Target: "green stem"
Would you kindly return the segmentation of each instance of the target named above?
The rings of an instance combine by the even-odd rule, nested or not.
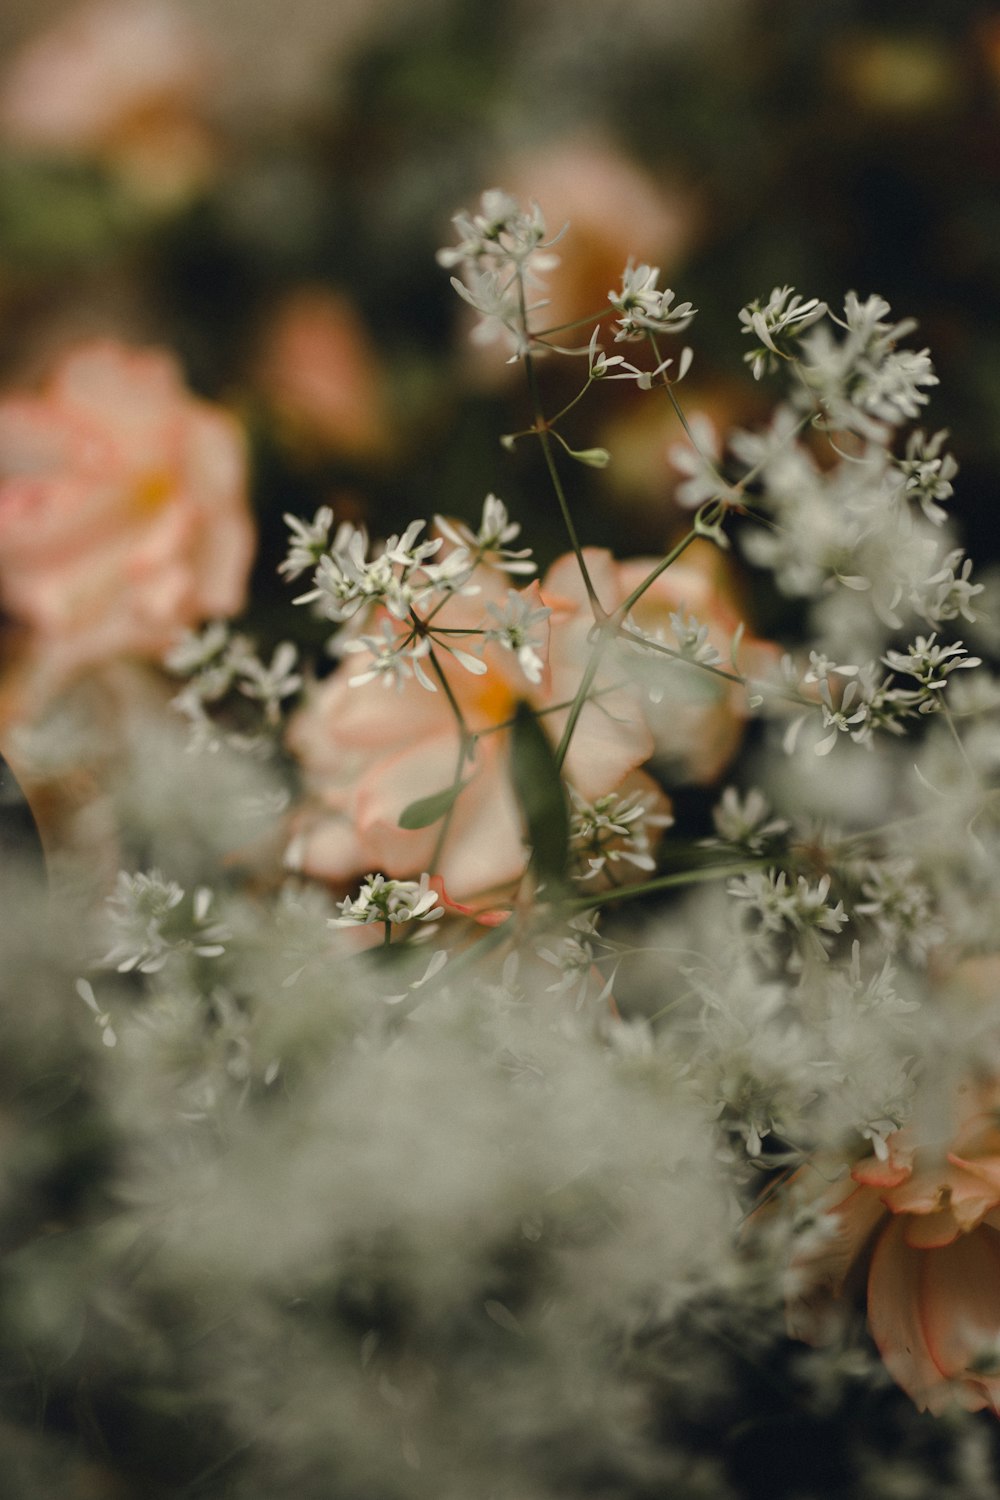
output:
[[[532,341],[539,341],[553,334],[572,330],[576,328],[599,322],[615,311],[609,303],[600,312],[542,330],[538,333],[531,335]]]
[[[556,465],[543,408],[535,364],[529,348],[524,357],[524,361],[537,432],[550,478],[576,560],[578,564],[595,620],[599,622],[607,617],[599,601],[587,565]],[[523,279],[519,273],[518,280],[519,300],[525,335],[530,340],[527,327],[527,315]]]
[[[665,655],[674,660],[742,686],[746,686],[748,679],[738,674],[729,672],[710,663],[696,660],[662,643],[643,636],[620,625],[617,632],[620,638],[633,642],[639,646]]]
[[[602,629],[593,645],[588,663],[575,696],[555,754],[556,767],[561,770],[580,716],[588,697],[609,639],[607,632]]]
[[[651,571],[643,581],[632,591],[621,605],[615,610],[613,618],[619,622],[623,621],[637,602],[662,573],[676,561],[697,538],[699,534],[693,527],[664,557]]]
[[[676,889],[734,876],[773,866],[773,861],[760,859],[735,863],[707,865],[655,878],[637,885],[575,899],[564,903],[564,909],[573,912],[581,912],[667,890]]]

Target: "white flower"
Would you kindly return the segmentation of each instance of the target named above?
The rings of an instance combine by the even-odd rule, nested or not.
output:
[[[331,927],[366,925],[378,922],[394,925],[410,922],[431,922],[443,914],[444,909],[439,903],[437,893],[429,888],[429,876],[425,873],[416,881],[388,879],[381,874],[367,875],[356,898],[345,898],[338,905],[340,916],[328,919]]]
[[[936,691],[944,687],[950,673],[956,669],[973,668],[981,665],[981,659],[968,656],[961,640],[946,646],[938,644],[936,633],[928,637],[918,636],[906,652],[888,650],[882,659],[886,665],[895,670],[916,677],[925,689]]]
[[[948,434],[947,430],[940,430],[930,439],[919,429],[911,433],[907,441],[905,458],[897,463],[896,470],[903,480],[903,491],[908,497],[917,499],[925,515],[934,525],[942,525],[946,518],[946,512],[940,504],[953,496],[952,480],[958,471],[957,462],[950,453],[940,453]]]
[[[370,660],[367,666],[349,678],[350,686],[359,687],[379,679],[385,687],[401,690],[406,680],[413,677],[428,691],[437,692],[437,686],[421,666],[421,659],[429,654],[431,641],[425,636],[415,641],[410,633],[397,631],[388,620],[382,619],[379,635],[365,634],[340,643],[337,649],[343,654],[368,653]]]
[[[453,222],[459,235],[459,244],[439,250],[436,259],[445,268],[461,265],[466,269],[491,265],[501,267],[531,265],[533,271],[544,272],[558,264],[558,257],[538,253],[545,248],[546,224],[539,205],[533,201],[525,212],[514,197],[498,189],[484,191],[481,197],[481,212],[473,215],[463,211],[454,216]]]
[[[401,536],[391,535],[375,557],[368,559],[368,538],[365,530],[346,523],[339,530],[332,550],[321,557],[315,572],[312,590],[295,598],[295,604],[317,603],[324,617],[342,623],[369,606],[381,604],[398,619],[405,619],[415,604],[432,592],[437,585],[427,566],[428,559],[435,555],[443,544],[441,538],[417,542],[424,521],[411,522]],[[444,574],[450,581],[463,565],[454,560]]]
[[[724,789],[721,801],[713,810],[712,817],[719,839],[753,853],[760,853],[766,843],[785,834],[790,827],[786,819],[772,818],[770,808],[759,789],[750,789],[742,799],[735,787],[729,786]]]
[[[798,336],[809,326],[819,320],[827,311],[826,304],[815,298],[803,301],[790,286],[774,287],[766,303],[756,299],[739,311],[739,319],[743,326],[742,333],[755,335],[761,346],[744,355],[744,360],[751,365],[753,378],[758,381],[763,374],[776,366],[778,358],[790,358],[788,335]]]
[[[608,292],[609,302],[620,312],[615,342],[629,341],[644,337],[647,332],[679,332],[688,326],[695,314],[692,304],[687,302],[672,307],[675,293],[669,289],[659,290],[656,285],[660,269],[643,263],[635,267],[630,260],[623,273],[621,290]]]
[[[155,973],[162,969],[173,954],[192,950],[198,957],[217,957],[223,954],[230,934],[225,926],[211,918],[212,892],[207,888],[200,888],[194,893],[189,913],[179,910],[186,896],[183,889],[176,881],[167,881],[158,870],[133,874],[123,871],[119,873],[116,889],[107,902],[108,919],[114,940],[101,964],[116,967],[119,972]]]
[[[917,613],[930,623],[936,625],[960,616],[973,624],[978,618],[969,601],[984,590],[984,585],[971,582],[972,562],[960,547],[948,553],[940,569],[929,577],[921,580],[911,591],[910,601]]]
[[[471,554],[476,561],[484,561],[501,571],[511,574],[529,574],[536,571],[536,565],[530,560],[531,548],[512,550],[506,545],[520,534],[521,525],[510,521],[506,507],[498,497],[491,493],[485,498],[479,530],[475,533],[465,523],[450,521],[439,514],[434,517],[435,526],[449,541]]]
[[[484,641],[493,641],[515,654],[521,668],[529,682],[537,684],[541,681],[545,663],[539,652],[547,647],[547,631],[537,629],[551,614],[551,609],[545,606],[533,608],[530,601],[515,590],[510,589],[503,609],[491,601],[487,603],[487,609],[497,622],[496,626],[485,629],[483,633]]]
[[[294,670],[297,660],[298,650],[291,642],[282,642],[275,648],[270,666],[266,666],[256,655],[247,656],[239,664],[240,681],[239,689],[244,695],[262,703],[268,723],[275,724],[279,721],[281,701],[298,691],[302,684],[302,676]]]
[[[645,872],[656,868],[650,851],[650,828],[671,826],[675,820],[669,814],[655,813],[656,798],[649,792],[609,793],[588,802],[570,786],[571,807],[570,830],[570,848],[580,867],[576,877],[580,880],[594,879],[609,865],[623,861]]]
[[[317,511],[312,522],[307,523],[292,515],[286,513],[283,518],[291,532],[288,555],[278,568],[278,572],[292,579],[317,566],[320,558],[329,547],[329,533],[334,517],[332,509],[323,505]],[[334,548],[345,545],[350,528],[349,523],[342,523]]]

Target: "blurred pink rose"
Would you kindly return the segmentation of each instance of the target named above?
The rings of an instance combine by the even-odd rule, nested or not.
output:
[[[437,865],[431,869],[442,825],[407,832],[397,825],[402,809],[453,784],[457,753],[456,723],[443,692],[430,693],[410,678],[395,692],[375,681],[353,686],[349,679],[367,668],[368,657],[356,654],[317,688],[290,728],[289,744],[302,766],[312,801],[298,815],[291,859],[306,874],[340,883],[373,868],[400,879],[427,870],[441,877],[450,896],[462,901],[510,886],[526,867],[521,818],[512,788],[506,732],[484,734],[463,774],[469,781],[456,802]],[[639,689],[627,683],[620,654],[602,667],[595,681],[596,697],[582,709],[564,766],[569,783],[586,803],[613,793],[649,797],[649,811],[662,815],[670,806],[654,781],[638,769],[659,749],[669,749],[698,779],[711,780],[738,742],[743,715],[730,684],[687,691],[682,707],[675,702],[654,735],[649,723],[658,713]],[[549,606],[547,664],[539,682],[528,680],[513,653],[491,643],[484,652],[488,673],[476,677],[444,659],[447,678],[472,733],[507,723],[521,698],[546,713],[542,721],[554,742],[561,736],[569,711],[555,706],[572,701],[588,661],[593,621],[575,559],[568,555],[553,566],[543,583],[523,592]],[[641,613],[650,620],[684,603],[713,611],[710,621],[718,634],[735,623],[721,589],[698,560],[671,569]],[[612,610],[651,568],[652,560],[617,564],[609,553],[589,549],[586,556],[602,604]],[[453,598],[436,616],[436,623],[453,628],[477,628],[488,602],[502,603],[510,580],[484,567],[476,576],[484,592],[475,598]],[[703,676],[694,668],[660,663],[660,678]]]
[[[739,746],[747,715],[747,691],[739,684],[684,663],[673,663],[660,652],[626,650],[603,672],[603,680],[621,680],[623,664],[636,681],[632,694],[632,719],[643,724],[649,747],[643,759],[654,756],[674,778],[706,785],[716,780]],[[693,545],[653,583],[631,612],[632,623],[652,639],[676,651],[681,647],[674,623],[704,631],[704,646],[723,671],[736,672],[730,654],[740,622],[721,554],[709,543]],[[572,697],[572,683],[578,681],[592,620],[580,572],[572,555],[568,553],[549,569],[543,588],[547,603],[560,598],[567,618],[558,646],[553,645],[553,676],[559,678],[553,702]],[[650,557],[618,562],[605,550],[583,549],[593,583],[603,608],[612,614],[652,570],[658,559]],[[773,645],[744,635],[738,649],[739,670],[753,677],[769,676],[779,655]],[[554,730],[561,726],[561,715],[549,720]],[[607,724],[591,732],[611,733]],[[597,704],[591,707],[595,717],[601,713]]]
[[[561,265],[546,277],[549,305],[537,315],[537,326],[553,326],[596,312],[606,305],[609,290],[618,288],[628,259],[661,266],[668,286],[676,268],[688,254],[700,230],[702,214],[693,194],[674,182],[654,179],[612,144],[593,133],[545,143],[511,163],[507,170],[498,174],[511,192],[523,202],[536,201],[543,211],[550,236],[569,226],[555,248]]]
[[[211,617],[232,615],[242,607],[256,538],[247,502],[245,449],[239,427],[226,412],[189,394],[174,358],[164,351],[134,351],[112,342],[96,342],[67,353],[39,395],[11,395],[0,402],[0,601],[8,614],[27,628],[26,645],[36,672],[51,691],[77,669],[120,656],[160,657],[183,629]]]
[[[851,1278],[867,1270],[868,1325],[889,1372],[920,1408],[939,1413],[954,1402],[971,1411],[987,1407],[1000,1413],[1000,1085],[966,1086],[959,1096],[959,1120],[950,1141],[922,1139],[909,1127],[888,1136],[885,1160],[875,1154],[856,1164],[848,1177],[829,1186],[829,1177],[808,1167],[799,1173],[791,1191],[832,1221],[832,1234],[820,1233],[817,1244],[802,1251],[791,1263],[796,1293],[789,1309],[790,1332],[811,1342],[821,1339],[831,1298],[839,1298]]]
[[[188,18],[168,0],[94,0],[69,11],[21,50],[0,84],[0,135],[21,149],[56,155],[102,159],[126,175],[145,197],[173,198],[199,185],[211,169],[215,149],[199,113],[209,81],[204,48]]]
[[[360,319],[347,300],[324,287],[303,287],[287,295],[264,330],[254,372],[257,384],[294,441],[352,455],[364,456],[378,451],[387,442],[388,432],[375,356]]]

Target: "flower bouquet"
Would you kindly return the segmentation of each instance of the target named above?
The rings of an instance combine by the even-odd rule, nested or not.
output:
[[[929,355],[878,295],[832,306],[782,285],[732,315],[767,409],[721,435],[689,405],[697,310],[632,260],[593,315],[551,323],[546,312],[574,227],[551,234],[541,208],[492,189],[437,258],[498,366],[523,378],[526,422],[498,438],[496,490],[531,447],[540,461],[529,508],[477,493],[466,515],[397,516],[380,537],[342,500],[287,517],[281,602],[257,634],[247,592],[255,544],[239,422],[189,389],[174,358],[103,339],[73,348],[40,385],[0,401],[0,596],[6,610],[2,745],[35,812],[48,870],[28,842],[8,860],[0,1315],[5,1397],[0,1437],[13,1494],[325,1497],[863,1495],[991,1496],[1000,1387],[1000,979],[999,682],[986,664],[985,595],[948,515],[958,467],[943,432],[918,428],[937,381]],[[656,551],[627,558],[587,537],[576,498],[581,478],[615,461],[615,451],[574,436],[615,388],[664,429],[675,495]],[[544,514],[563,531],[561,554],[537,566],[531,532]]]

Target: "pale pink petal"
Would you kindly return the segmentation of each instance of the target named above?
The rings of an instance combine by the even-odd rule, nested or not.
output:
[[[907,1215],[905,1219],[904,1232],[906,1242],[911,1248],[926,1250],[943,1247],[952,1243],[963,1232],[963,1228],[950,1208],[946,1207],[938,1211],[930,1213]]]
[[[985,1358],[995,1363],[1000,1343],[1000,1235],[994,1230],[983,1226],[942,1249],[924,1253],[921,1282],[921,1315],[928,1349],[936,1365],[949,1377],[961,1378],[976,1361]],[[995,1403],[977,1376],[970,1376],[963,1403],[973,1410]]]
[[[922,1277],[926,1264],[937,1256],[947,1255],[949,1250],[924,1251],[912,1249],[905,1241],[905,1220],[894,1217],[879,1237],[872,1259],[868,1282],[868,1317],[870,1330],[889,1372],[921,1410],[940,1402],[947,1373],[933,1358],[927,1341],[922,1314]]]

